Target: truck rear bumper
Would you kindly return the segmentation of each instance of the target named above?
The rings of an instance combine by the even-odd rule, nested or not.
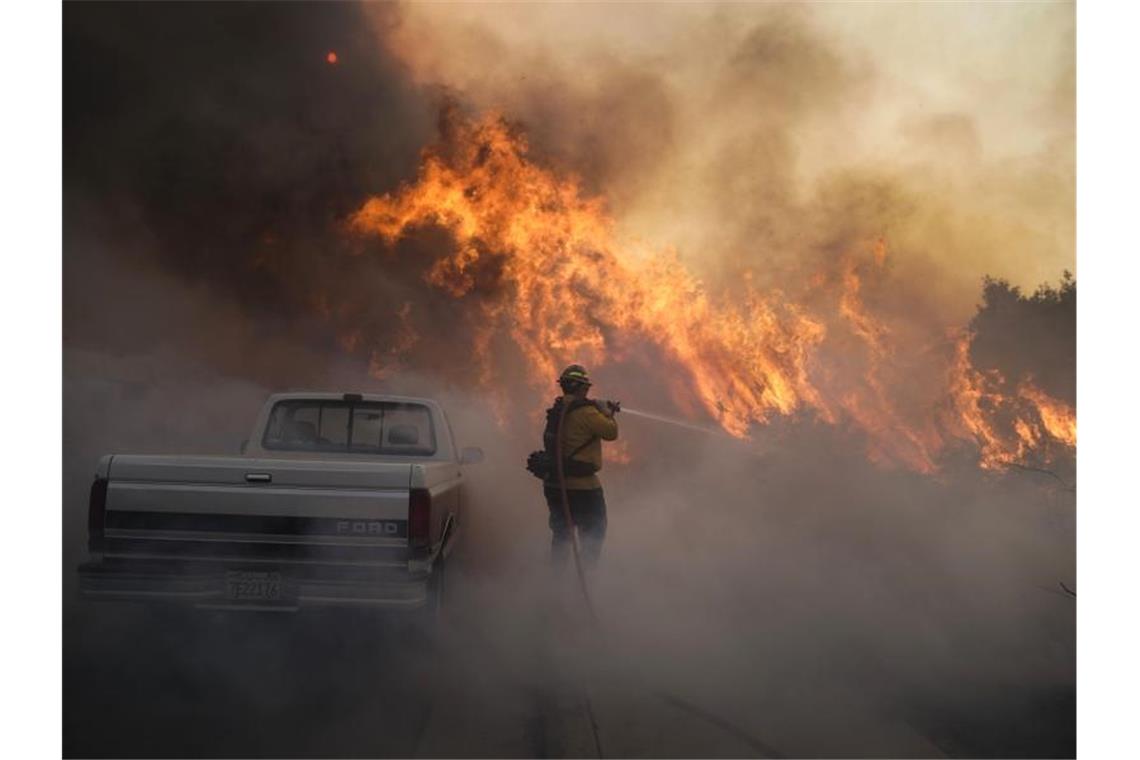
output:
[[[289,567],[267,572],[258,568],[263,575],[272,576],[277,585],[275,594],[253,599],[233,593],[232,577],[235,570],[230,568],[189,569],[152,563],[110,562],[94,561],[78,567],[80,596],[89,599],[126,600],[177,603],[195,607],[276,611],[295,611],[302,608],[321,607],[415,608],[428,602],[430,573],[389,572],[362,577],[347,577],[308,572],[303,575],[290,573]]]

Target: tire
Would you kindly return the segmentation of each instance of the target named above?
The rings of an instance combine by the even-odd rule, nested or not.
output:
[[[423,624],[433,630],[441,625],[444,610],[444,606],[448,561],[439,561],[428,580],[427,597],[427,602],[421,610],[421,617]]]
[[[441,621],[443,616],[446,562],[441,562],[435,566],[427,582],[426,600],[423,605],[407,611],[403,618],[405,637],[421,642],[434,639],[441,626]]]

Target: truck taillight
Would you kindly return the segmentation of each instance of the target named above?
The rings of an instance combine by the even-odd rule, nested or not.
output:
[[[412,489],[410,493],[408,523],[408,531],[409,545],[413,547],[427,547],[430,543],[431,505],[431,495],[427,489]]]
[[[88,525],[88,545],[90,550],[97,551],[102,549],[106,508],[107,489],[108,483],[105,478],[96,478],[91,487],[89,500]]]

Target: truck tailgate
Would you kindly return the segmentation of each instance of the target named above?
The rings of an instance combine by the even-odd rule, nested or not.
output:
[[[410,464],[342,462],[214,457],[167,457],[115,456],[110,466],[105,515],[105,553],[251,561],[398,564],[406,561]]]

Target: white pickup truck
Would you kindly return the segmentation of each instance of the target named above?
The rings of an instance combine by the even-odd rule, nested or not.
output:
[[[89,498],[89,561],[79,567],[81,595],[91,598],[170,600],[206,607],[288,610],[323,605],[437,609],[442,593],[443,566],[457,539],[464,496],[462,466],[483,459],[479,448],[458,450],[448,421],[440,405],[428,399],[366,394],[288,393],[270,395],[240,456],[159,456],[107,455],[100,460]]]

